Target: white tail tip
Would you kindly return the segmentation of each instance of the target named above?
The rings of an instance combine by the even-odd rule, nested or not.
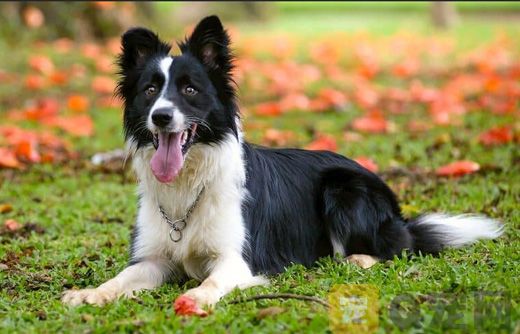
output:
[[[504,231],[504,225],[498,221],[481,215],[467,214],[452,216],[445,214],[436,213],[423,216],[418,220],[417,225],[425,224],[433,228],[436,232],[440,234],[444,244],[448,246],[456,248],[473,243],[481,239],[494,239],[500,236]]]

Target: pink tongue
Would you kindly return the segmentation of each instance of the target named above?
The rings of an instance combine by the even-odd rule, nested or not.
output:
[[[182,131],[178,133],[159,133],[159,143],[157,151],[154,154],[151,160],[151,168],[153,173],[158,180],[163,183],[168,183],[174,180],[182,167],[184,161],[181,144]]]

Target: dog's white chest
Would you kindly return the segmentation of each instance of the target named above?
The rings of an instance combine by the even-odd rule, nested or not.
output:
[[[188,275],[202,280],[212,268],[214,259],[220,254],[228,252],[240,252],[245,242],[245,228],[243,223],[241,206],[245,193],[244,183],[245,175],[239,144],[234,137],[216,147],[192,148],[183,169],[172,185],[157,183],[148,166],[149,157],[145,154],[135,160],[134,165],[140,180],[139,188],[140,205],[137,223],[137,234],[134,241],[133,258],[158,257],[170,260],[174,266],[182,266]],[[178,231],[171,232],[171,226],[160,212],[159,205],[163,208],[164,212],[171,221],[186,218],[186,225]],[[177,240],[172,242],[170,234]],[[203,194],[196,200],[204,187]]]

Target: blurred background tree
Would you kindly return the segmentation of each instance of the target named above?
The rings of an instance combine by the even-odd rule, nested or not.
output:
[[[16,40],[20,38],[19,32],[27,28],[36,36],[44,39],[67,38],[83,40],[88,39],[102,39],[115,36],[131,26],[138,25],[146,25],[158,30],[164,30],[169,33],[183,29],[186,25],[198,20],[202,16],[216,14],[225,20],[231,20],[242,19],[259,21],[267,18],[273,12],[274,4],[266,2],[241,2],[229,3],[224,6],[220,3],[210,2],[181,2],[177,3],[127,2],[33,2],[19,1],[21,2],[0,2],[0,19],[3,23],[0,27],[2,36]]]
[[[123,30],[139,22],[152,20],[155,15],[153,2],[29,2],[21,1],[19,2],[1,2],[0,7],[0,19],[3,23],[1,27],[3,36],[20,37],[17,33],[24,27],[31,29],[37,36],[48,39],[66,37],[74,39],[101,39],[119,34]]]
[[[458,14],[454,5],[452,2],[442,1],[433,1],[431,5],[431,16],[433,23],[436,27],[443,28],[448,28],[454,25],[458,20]]]

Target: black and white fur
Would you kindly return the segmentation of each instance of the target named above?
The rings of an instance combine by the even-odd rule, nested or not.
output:
[[[200,286],[187,291],[186,295],[195,299],[199,306],[212,305],[236,287],[244,288],[268,282],[260,275],[279,273],[294,262],[310,266],[320,257],[339,254],[365,267],[372,265],[378,259],[391,259],[406,249],[412,252],[438,253],[445,247],[460,247],[481,239],[497,238],[502,232],[502,225],[483,216],[430,214],[409,221],[403,218],[395,196],[379,177],[347,158],[331,152],[294,149],[271,149],[250,144],[243,140],[231,74],[232,64],[228,36],[217,17],[213,16],[202,20],[188,39],[179,45],[183,54],[170,57],[170,45],[161,42],[155,34],[143,28],[131,29],[122,36],[121,77],[119,92],[125,103],[124,126],[129,151],[133,155],[134,167],[138,177],[139,211],[133,234],[130,265],[114,278],[94,289],[72,290],[64,294],[63,301],[73,305],[82,303],[101,304],[143,289],[152,289],[168,281],[193,277],[203,282]],[[159,131],[185,131],[194,125],[198,125],[183,147],[185,162],[180,172],[172,183],[160,183],[150,170],[150,158],[155,151],[153,134]],[[180,241],[174,244],[169,237],[169,227],[158,212],[160,204],[171,218],[183,217],[204,186],[205,190],[191,217]]]

